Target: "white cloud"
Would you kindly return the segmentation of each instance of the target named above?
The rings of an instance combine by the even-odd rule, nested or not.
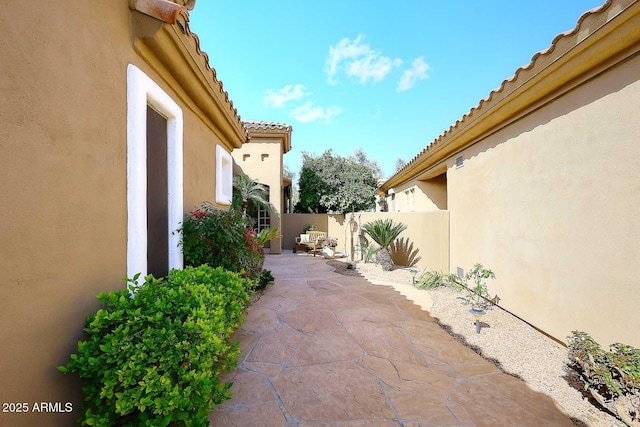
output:
[[[313,106],[312,102],[309,101],[291,111],[290,116],[296,120],[303,123],[317,121],[322,121],[325,123],[330,123],[332,117],[341,113],[340,108],[336,106],[325,107],[317,106]]]
[[[365,84],[370,78],[374,83],[385,78],[391,72],[394,67],[398,67],[402,64],[402,60],[383,56],[380,51],[374,50],[367,44],[362,43],[363,35],[358,35],[353,41],[348,38],[343,38],[337,45],[329,47],[329,57],[327,58],[325,66],[328,78],[329,84],[336,84],[335,75],[342,70],[349,76],[358,78],[361,84]]]
[[[293,85],[285,85],[282,89],[276,90],[268,89],[265,93],[263,100],[265,106],[283,107],[286,102],[294,100],[298,100],[307,96],[311,95],[311,93],[307,91],[305,86],[301,84],[297,84]]]
[[[405,71],[401,77],[399,84],[397,89],[399,92],[408,90],[413,87],[418,80],[424,80],[429,77],[427,72],[431,70],[430,66],[424,61],[424,57],[417,57],[412,63],[411,68]]]

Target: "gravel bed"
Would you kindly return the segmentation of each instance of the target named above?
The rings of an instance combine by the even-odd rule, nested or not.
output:
[[[445,288],[432,291],[421,291],[428,293],[432,301],[430,313],[447,330],[470,347],[479,349],[482,356],[496,362],[503,371],[521,378],[533,389],[550,396],[563,411],[571,417],[577,426],[613,427],[624,427],[624,424],[611,415],[600,410],[583,397],[579,391],[571,387],[564,378],[567,351],[564,346],[541,333],[530,325],[498,307],[490,308],[481,321],[481,333],[477,335],[473,316],[468,312],[471,307],[466,301],[465,294]],[[357,271],[369,280],[401,284],[411,283],[412,277],[410,272],[401,268],[388,272],[383,271],[379,265],[368,263],[357,263]],[[401,287],[397,289],[402,292]]]

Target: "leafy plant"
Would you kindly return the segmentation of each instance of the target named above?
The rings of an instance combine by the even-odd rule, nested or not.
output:
[[[482,297],[488,298],[490,296],[488,290],[486,282],[482,279],[495,279],[495,275],[491,270],[483,268],[482,264],[477,263],[469,270],[465,276],[465,286],[470,292],[470,298],[473,298],[476,305],[481,301]],[[473,281],[473,286],[469,286],[469,281]]]
[[[423,274],[415,286],[421,289],[436,289],[443,286],[448,287],[457,291],[461,291],[466,289],[469,293],[469,301],[473,300],[474,305],[478,305],[483,297],[489,298],[488,288],[484,279],[495,278],[495,274],[491,270],[483,268],[482,264],[476,263],[472,269],[467,272],[463,279],[456,274],[450,273],[444,273],[440,271],[428,271]]]
[[[166,279],[156,279],[149,275],[141,286],[97,295],[104,307],[86,321],[87,340],[78,342],[76,354],[72,354],[70,363],[58,368],[61,372],[77,374],[83,381],[84,402],[80,421],[83,425],[100,426],[208,426],[207,414],[213,406],[230,397],[230,385],[220,382],[220,374],[235,367],[239,352],[238,344],[229,337],[241,324],[245,305],[249,300],[246,281],[234,273],[204,266],[182,270],[172,270]],[[138,275],[128,282],[133,283],[138,279]]]
[[[376,246],[368,243],[362,245],[359,249],[362,257],[362,258],[366,264],[367,263],[371,262],[376,259],[377,254],[379,250],[380,249]]]
[[[382,220],[377,220],[364,224],[362,228],[380,247],[378,258],[383,270],[390,271],[394,264],[391,255],[390,246],[394,241],[407,227],[405,224],[401,223],[394,224],[392,219],[386,219]]]
[[[271,227],[267,227],[263,229],[256,235],[256,239],[259,244],[263,245],[270,241],[271,240],[278,237],[281,237],[277,228],[275,229],[269,228]]]
[[[261,244],[257,241],[255,231],[249,227],[250,220],[246,218],[236,209],[232,208],[227,211],[218,209],[206,202],[185,217],[180,229],[181,235],[181,243],[186,265],[195,266],[206,264],[212,267],[221,267],[227,270],[242,274],[253,279],[257,279],[261,273],[264,260],[264,251]]]
[[[303,233],[301,234],[305,234],[309,231],[315,231],[317,230],[317,226],[314,224],[305,224],[303,228]]]
[[[238,203],[244,217],[247,217],[247,209],[250,203],[252,203],[257,206],[269,209],[270,205],[267,199],[267,188],[263,185],[254,180],[247,175],[243,174],[239,174],[233,176],[233,186],[234,192],[233,196],[237,207]]]
[[[455,274],[447,273],[443,273],[442,271],[428,271],[423,274],[418,281],[415,286],[420,289],[431,290],[437,289],[441,287],[449,287],[458,291],[462,290],[464,285],[461,278]]]
[[[608,352],[601,349],[600,345],[587,333],[574,330],[568,340],[568,368],[600,405],[616,415],[629,426],[640,426],[640,350],[624,344],[618,343],[611,345]]]
[[[273,276],[271,271],[264,269],[266,270],[263,270],[258,281],[258,283],[257,288],[260,289],[266,287],[267,285],[275,280],[274,276]]]

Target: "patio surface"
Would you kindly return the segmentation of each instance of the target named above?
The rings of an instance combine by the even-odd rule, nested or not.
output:
[[[237,369],[224,379],[233,381],[233,398],[216,407],[209,416],[212,426],[317,426],[328,425],[351,426],[573,426],[571,420],[557,408],[551,398],[532,390],[522,381],[499,371],[496,367],[456,341],[437,325],[428,313],[390,287],[371,284],[363,278],[339,275],[322,258],[287,253],[266,257],[265,268],[271,270],[277,280],[248,311],[244,324],[234,335],[240,342],[241,354]]]

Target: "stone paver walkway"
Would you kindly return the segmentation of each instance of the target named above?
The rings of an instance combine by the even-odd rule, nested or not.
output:
[[[434,322],[430,315],[390,287],[373,285],[362,278],[338,275],[322,258],[288,254],[268,256],[266,266],[277,280],[248,311],[243,327],[235,333],[242,351],[238,368],[225,379],[233,381],[234,397],[215,408],[210,416],[211,426],[321,426],[325,425],[386,427],[393,426],[572,426],[570,419],[558,409],[549,397],[531,390],[523,381],[500,372],[492,365],[453,339]]]

